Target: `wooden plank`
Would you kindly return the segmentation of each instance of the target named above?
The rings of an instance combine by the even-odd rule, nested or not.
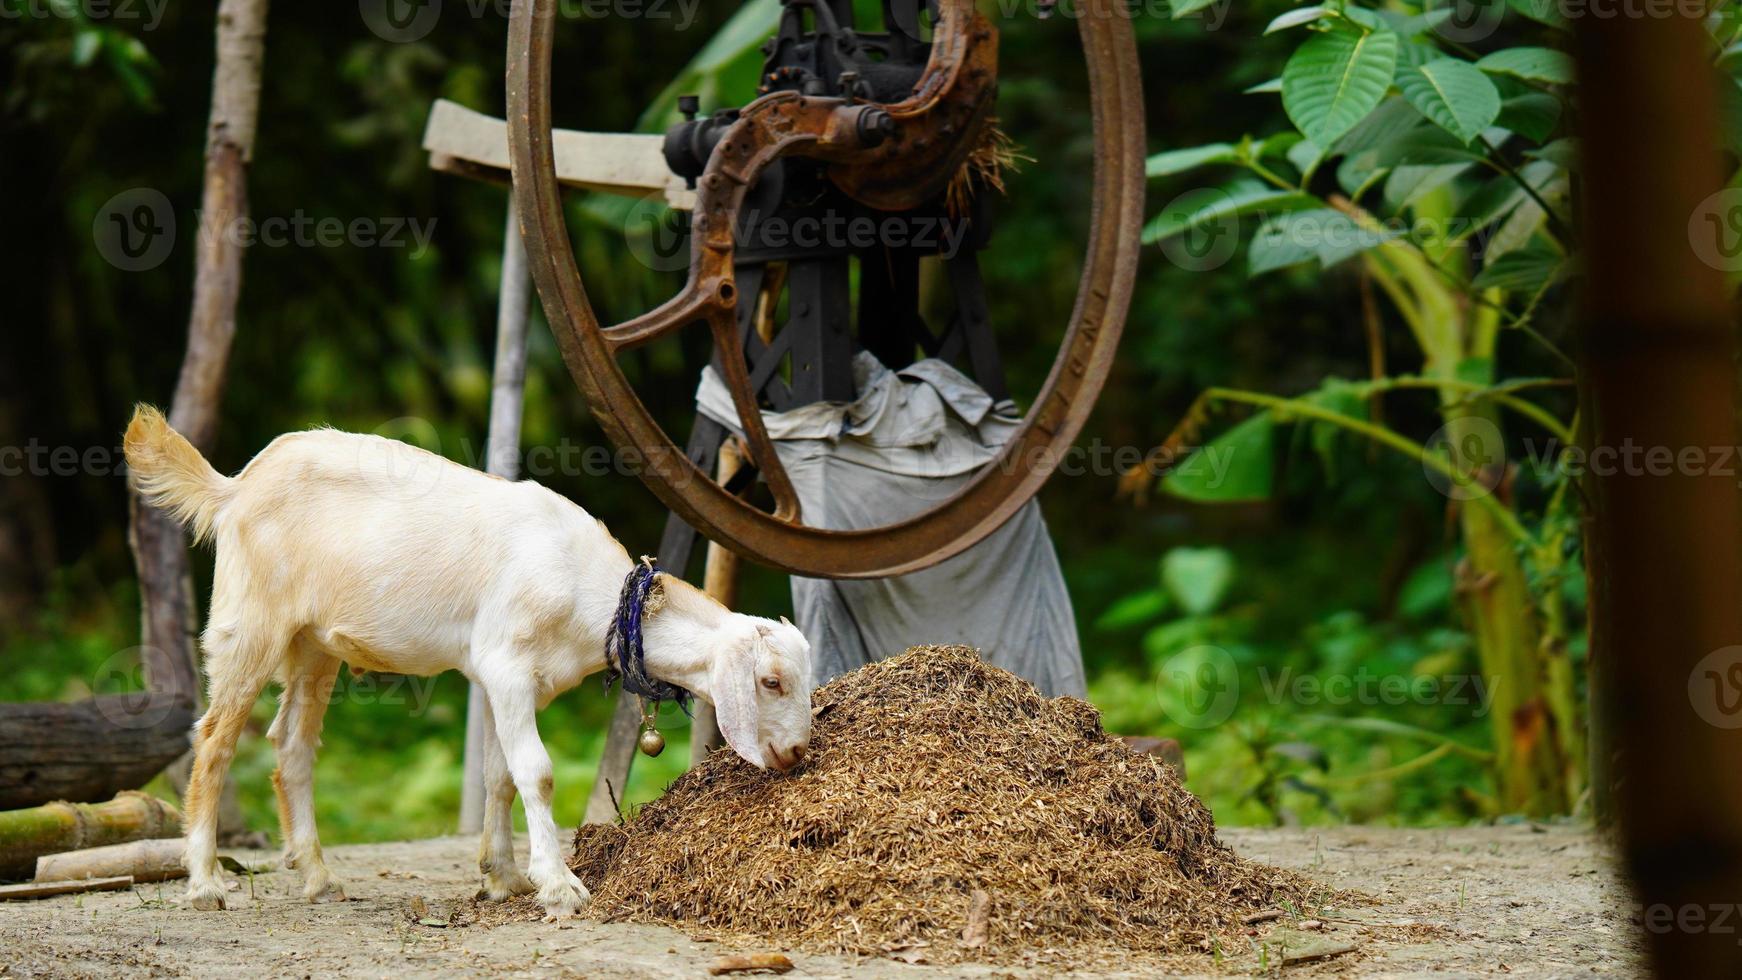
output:
[[[135,882],[130,876],[108,878],[53,882],[37,882],[0,886],[0,901],[45,898],[59,895],[106,891],[120,891],[132,888]]]
[[[654,192],[662,193],[671,207],[687,210],[693,208],[694,194],[680,177],[670,172],[663,157],[663,136],[655,134],[596,133],[558,129],[551,136],[558,180],[562,185],[626,196],[643,197]],[[471,178],[508,184],[510,170],[506,122],[446,100],[437,100],[432,106],[423,141],[432,169]]]

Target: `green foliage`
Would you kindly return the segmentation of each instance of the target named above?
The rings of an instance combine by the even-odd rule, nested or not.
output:
[[[1320,145],[1329,145],[1371,112],[1389,88],[1397,62],[1398,38],[1391,32],[1338,27],[1315,34],[1299,47],[1286,65],[1282,77],[1282,97],[1289,116],[1307,138]]]

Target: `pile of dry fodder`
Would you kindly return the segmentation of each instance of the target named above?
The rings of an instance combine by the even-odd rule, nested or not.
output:
[[[923,947],[930,961],[1005,960],[1082,945],[1161,953],[1193,952],[1238,943],[1244,917],[1288,903],[1304,908],[1314,888],[1291,873],[1243,861],[1216,839],[1210,811],[1180,785],[1174,770],[1102,733],[1097,710],[1075,698],[1045,699],[1032,685],[959,647],[919,647],[849,674],[816,692],[811,746],[805,762],[788,776],[758,769],[721,749],[624,825],[583,827],[577,834],[574,869],[593,893],[591,917],[666,922],[714,935],[752,935],[802,949],[870,954]]]

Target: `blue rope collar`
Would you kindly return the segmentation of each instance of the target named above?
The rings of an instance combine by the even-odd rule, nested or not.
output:
[[[647,603],[657,585],[658,565],[654,559],[644,555],[625,578],[614,617],[606,638],[607,671],[605,678],[606,687],[620,679],[625,690],[655,702],[674,701],[688,714],[691,694],[678,686],[652,678],[646,671],[643,637],[643,624]]]

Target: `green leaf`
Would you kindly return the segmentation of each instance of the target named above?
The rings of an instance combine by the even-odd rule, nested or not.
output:
[[[1237,162],[1239,154],[1233,145],[1226,143],[1215,143],[1196,147],[1180,149],[1159,153],[1148,158],[1146,162],[1146,176],[1150,178],[1173,175],[1206,165]]]
[[[1545,161],[1564,170],[1574,170],[1579,164],[1578,140],[1571,137],[1564,137],[1535,150],[1525,151],[1524,156],[1529,159]]]
[[[776,30],[783,8],[781,0],[748,0],[674,78],[641,115],[636,128],[644,132],[661,132],[679,120],[676,107],[679,97],[686,94],[702,94],[704,111],[721,104],[740,104],[754,97],[755,80],[759,76],[762,63],[761,44]]]
[[[1172,19],[1180,19],[1214,4],[1218,0],[1170,0],[1171,14]]]
[[[1249,248],[1249,274],[1253,276],[1315,259],[1327,268],[1399,235],[1401,231],[1388,229],[1379,231],[1363,228],[1348,215],[1332,209],[1313,209],[1280,216],[1265,223],[1255,234]]]
[[[1467,144],[1494,123],[1500,112],[1501,98],[1493,83],[1474,66],[1454,58],[1442,58],[1401,73],[1398,79],[1399,87],[1410,103],[1431,121]]]
[[[1291,10],[1279,15],[1270,22],[1263,32],[1266,35],[1312,22],[1325,17],[1335,15],[1333,11],[1323,6],[1311,6]]]
[[[1541,47],[1519,47],[1500,50],[1483,57],[1475,63],[1478,69],[1495,74],[1507,75],[1525,80],[1557,85],[1569,84],[1574,81],[1573,60],[1563,52]]]
[[[1161,490],[1183,499],[1212,503],[1244,502],[1268,499],[1272,490],[1272,420],[1269,412],[1260,412],[1240,423],[1207,445],[1199,448],[1168,473],[1161,483]]]
[[[1375,147],[1371,155],[1371,163],[1377,167],[1465,164],[1483,161],[1483,154],[1472,150],[1455,136],[1435,126],[1423,125],[1402,136]]]
[[[1459,163],[1401,166],[1392,170],[1387,179],[1383,191],[1383,198],[1388,208],[1395,211],[1409,207],[1425,195],[1430,194],[1469,170],[1472,163]]]
[[[1119,630],[1142,624],[1160,616],[1168,607],[1168,595],[1160,589],[1152,589],[1120,598],[1095,621],[1095,628],[1099,630]]]
[[[1315,249],[1303,242],[1302,237],[1295,234],[1287,219],[1297,216],[1314,216],[1338,213],[1327,209],[1298,212],[1267,221],[1255,233],[1248,248],[1248,273],[1251,277],[1314,260],[1317,256]]]
[[[95,29],[85,29],[79,31],[75,37],[72,55],[72,62],[74,66],[82,68],[91,65],[102,45],[103,39],[102,33]]]
[[[1202,616],[1214,611],[1221,602],[1233,580],[1234,562],[1229,552],[1220,548],[1180,548],[1171,549],[1163,558],[1161,564],[1161,579],[1169,592],[1189,615]]]
[[[1560,3],[1555,0],[1506,0],[1507,6],[1522,16],[1547,26],[1563,29],[1567,29],[1567,20],[1561,12]]]
[[[1244,90],[1242,94],[1259,94],[1280,93],[1283,89],[1282,79],[1278,77],[1251,86]]]
[[[1302,184],[1313,173],[1324,158],[1324,150],[1316,143],[1311,140],[1303,138],[1288,149],[1286,159],[1302,173]]]
[[[1487,263],[1471,284],[1478,289],[1495,288],[1532,295],[1564,278],[1567,271],[1567,258],[1547,245],[1532,245],[1503,255]]]
[[[1332,30],[1317,34],[1302,44],[1289,59],[1283,73],[1283,103],[1288,116],[1306,136],[1322,146],[1328,146],[1366,117],[1380,103],[1391,83],[1397,59],[1398,37],[1389,31],[1359,33],[1349,30]]]
[[[1537,142],[1547,139],[1558,124],[1562,111],[1561,100],[1547,93],[1532,92],[1505,99],[1496,122],[1498,126],[1517,133]]]
[[[1338,378],[1331,378],[1319,389],[1306,395],[1304,400],[1349,418],[1368,419],[1368,402],[1356,386]],[[1349,432],[1333,423],[1303,418],[1308,439],[1326,474],[1327,480],[1334,483],[1338,477],[1336,446],[1338,440]]]
[[[1414,37],[1433,30],[1457,13],[1453,6],[1448,5],[1425,11],[1419,15],[1409,16],[1393,14],[1387,18],[1395,31],[1405,38]]]
[[[1473,233],[1497,221],[1503,220],[1523,204],[1532,203],[1518,180],[1509,175],[1501,175],[1493,178],[1486,184],[1472,192],[1461,204],[1459,210],[1468,221],[1467,232]],[[1518,175],[1540,194],[1547,192],[1561,171],[1555,165],[1544,161],[1531,161],[1518,170]]]
[[[1292,160],[1293,148],[1303,143],[1310,143],[1296,131],[1287,130],[1254,142],[1251,153],[1254,158],[1262,159],[1281,155]]]
[[[1168,205],[1145,226],[1142,239],[1146,243],[1161,242],[1192,229],[1218,222],[1231,222],[1246,214],[1258,212],[1282,212],[1318,206],[1318,199],[1298,191],[1273,188],[1253,180],[1241,180],[1220,189],[1204,189],[1183,195]]]

